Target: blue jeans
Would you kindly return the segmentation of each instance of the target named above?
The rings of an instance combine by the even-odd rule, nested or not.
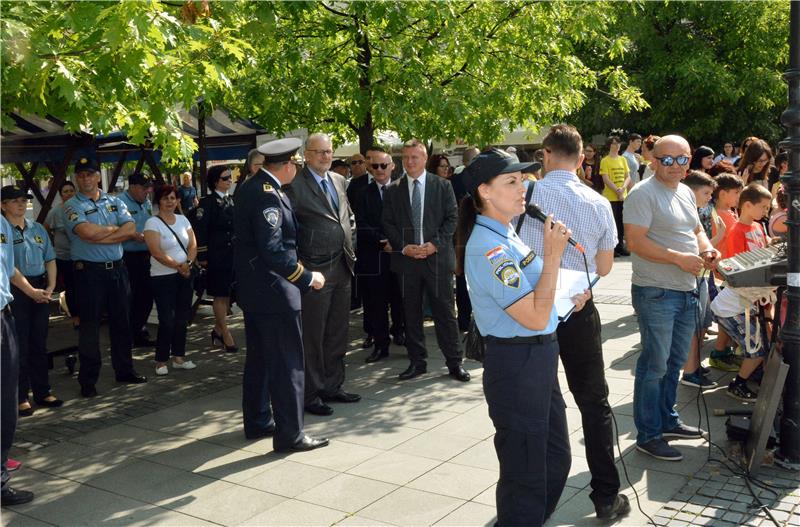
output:
[[[633,305],[638,314],[642,350],[636,365],[634,391],[634,421],[638,431],[637,444],[643,444],[661,436],[663,431],[671,429],[680,424],[678,413],[674,410],[679,373],[688,356],[689,346],[698,324],[698,305],[695,291],[678,291],[654,287],[643,287],[632,285],[632,295]]]

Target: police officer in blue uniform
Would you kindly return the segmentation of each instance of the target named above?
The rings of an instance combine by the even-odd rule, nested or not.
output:
[[[70,238],[81,319],[79,334],[79,349],[80,369],[78,377],[82,396],[89,397],[97,395],[96,385],[102,361],[99,345],[100,318],[105,309],[108,314],[112,364],[118,382],[139,384],[147,381],[146,377],[138,374],[134,369],[131,351],[132,344],[129,315],[129,301],[130,289],[127,271],[124,265],[122,243],[132,238],[136,232],[134,222],[124,202],[118,198],[99,189],[100,175],[94,161],[82,157],[75,165],[75,178],[79,192],[65,204],[67,231]]]
[[[17,412],[19,360],[19,354],[14,317],[10,305],[13,300],[11,284],[36,301],[44,303],[49,299],[46,291],[33,288],[15,267],[12,228],[8,221],[0,214],[0,322],[1,326],[0,351],[0,455],[1,467],[0,474],[2,506],[10,506],[24,504],[33,500],[34,494],[29,491],[14,489],[9,483],[10,475],[7,469],[8,455],[14,439],[18,416]]]
[[[64,402],[51,394],[48,376],[48,365],[46,348],[49,318],[49,302],[42,302],[40,298],[31,298],[12,285],[13,300],[11,307],[15,317],[19,355],[18,412],[20,416],[30,416],[35,412],[29,401],[29,390],[33,390],[33,399],[38,405],[48,407],[60,407]],[[45,290],[48,301],[55,287],[57,274],[54,248],[44,226],[25,217],[28,204],[33,195],[11,184],[0,189],[3,214],[12,227],[15,266],[33,287]]]
[[[155,342],[151,338],[145,326],[153,305],[153,296],[150,277],[150,254],[144,241],[144,225],[148,218],[152,216],[152,204],[148,196],[153,186],[152,177],[137,171],[128,178],[128,190],[119,195],[119,199],[125,203],[135,224],[136,232],[132,238],[122,243],[124,262],[128,273],[131,293],[129,318],[134,347],[147,346],[154,346]]]
[[[570,234],[563,224],[548,219],[544,226],[544,255],[535,255],[517,236],[511,224],[513,218],[525,211],[525,191],[522,172],[533,168],[533,163],[521,163],[503,150],[492,149],[477,156],[464,172],[469,195],[462,201],[458,229],[459,266],[464,270],[476,325],[486,342],[483,383],[490,416],[496,429],[495,446],[500,466],[500,475],[496,492],[498,525],[540,526],[554,510],[564,487],[571,463],[565,407],[557,379],[558,347],[556,332],[558,317],[553,305],[560,259]],[[574,298],[576,309],[581,309],[589,296],[585,293]]]
[[[301,319],[301,295],[310,289],[321,290],[325,281],[321,273],[308,271],[297,259],[296,243],[297,223],[291,204],[281,188],[295,178],[300,157],[295,155],[302,143],[299,139],[289,138],[266,143],[258,149],[266,158],[261,170],[245,181],[237,197],[234,237],[234,260],[237,300],[244,313],[245,331],[247,346],[243,383],[243,415],[245,436],[250,440],[272,435],[275,451],[304,451],[326,446],[329,440],[309,437],[303,431],[304,371]]]

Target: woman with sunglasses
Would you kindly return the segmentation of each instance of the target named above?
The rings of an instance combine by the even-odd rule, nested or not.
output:
[[[234,202],[229,194],[232,184],[232,171],[227,165],[215,165],[208,170],[207,179],[209,194],[202,198],[194,212],[193,228],[197,239],[197,257],[199,264],[207,269],[206,280],[206,291],[208,295],[214,297],[213,308],[216,323],[211,331],[212,346],[218,342],[227,353],[239,351],[227,326],[227,316],[230,306],[230,298],[233,270],[232,240],[233,236]]]
[[[469,195],[462,200],[459,213],[457,267],[465,273],[477,329],[485,338],[483,389],[496,432],[494,442],[500,468],[496,494],[498,524],[502,526],[541,526],[555,508],[566,482],[571,462],[565,407],[557,377],[559,347],[556,334],[558,317],[553,303],[561,257],[571,233],[563,224],[548,217],[543,226],[543,250],[541,255],[534,254],[516,234],[511,220],[525,211],[525,173],[534,168],[534,163],[522,163],[503,150],[492,149],[478,155],[463,173]],[[573,298],[577,310],[582,309],[589,297],[588,291]]]

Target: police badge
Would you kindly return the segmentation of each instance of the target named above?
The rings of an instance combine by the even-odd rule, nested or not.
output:
[[[281,217],[281,211],[277,208],[268,208],[263,210],[263,214],[268,224],[274,228],[276,227],[280,221]]]

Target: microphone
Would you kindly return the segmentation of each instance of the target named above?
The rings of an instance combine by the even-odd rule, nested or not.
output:
[[[531,217],[543,223],[547,220],[547,215],[535,204],[528,204],[526,208],[526,214]],[[572,238],[570,237],[567,242],[574,247],[581,253],[585,253],[585,249],[577,242]]]

